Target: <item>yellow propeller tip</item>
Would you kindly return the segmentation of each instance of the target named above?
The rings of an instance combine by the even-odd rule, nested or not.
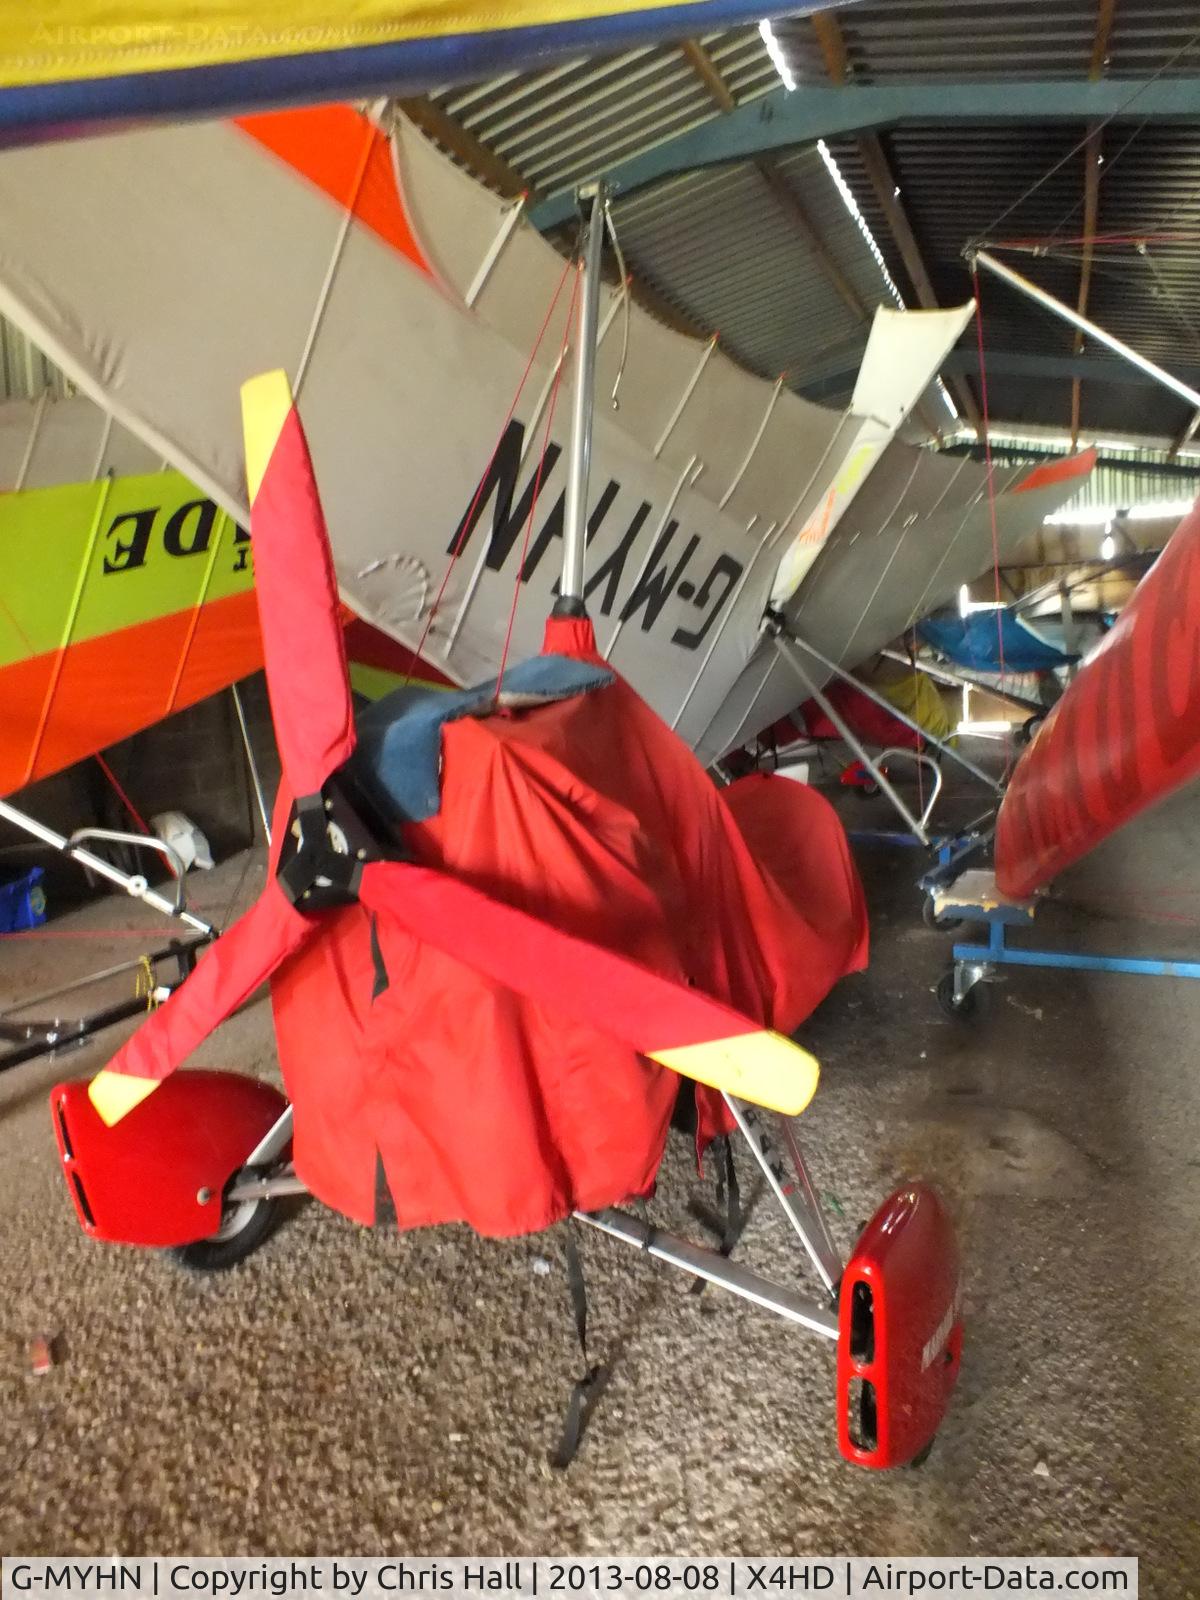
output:
[[[248,378],[241,386],[241,391],[245,460],[248,491],[251,505],[256,498],[281,431],[294,403],[289,376],[282,368]]]
[[[816,1091],[820,1069],[816,1059],[788,1038],[770,1030],[764,1029],[698,1044],[649,1052],[651,1059],[680,1074],[712,1088],[787,1115],[797,1115],[806,1109]]]
[[[104,1069],[91,1081],[88,1090],[89,1098],[105,1125],[112,1127],[159,1087],[159,1080],[134,1077]]]

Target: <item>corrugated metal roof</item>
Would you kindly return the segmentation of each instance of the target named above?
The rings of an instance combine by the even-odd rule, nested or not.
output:
[[[628,257],[646,277],[696,322],[720,332],[724,347],[762,375],[797,374],[837,355],[839,372],[846,370],[846,352],[860,350],[867,329],[818,264],[805,238],[754,164],[747,162],[678,179],[614,206],[619,236]],[[869,315],[880,302],[892,303],[879,272],[817,153],[807,150],[777,163],[775,170],[795,196],[826,249],[837,259],[845,278]]]
[[[719,330],[730,351],[766,376],[786,369],[793,384],[835,405],[847,397],[865,329],[754,164],[676,178],[616,208],[630,265],[695,322]],[[678,46],[668,44],[440,93],[437,101],[543,194],[567,189],[643,149],[721,114],[709,87]],[[960,303],[972,290],[962,248],[980,234],[1068,239],[1081,231],[1085,161],[1082,124],[1016,128],[905,126],[883,136],[884,150],[940,304]],[[834,11],[851,81],[1083,78],[1091,69],[1097,33],[1098,0],[872,0]],[[1200,361],[1200,290],[1189,241],[1162,241],[1144,255],[1098,252],[1089,307],[1114,332],[1158,359]],[[1137,125],[1135,101],[1128,118],[1105,131],[1100,227],[1132,232],[1162,218],[1200,238],[1200,125]],[[1200,14],[1193,0],[1119,0],[1101,71],[1125,80],[1200,69]],[[829,178],[806,151],[773,161],[804,207],[825,249],[868,312],[888,295],[879,271]],[[1005,286],[988,280],[983,288],[987,348],[1005,353],[1071,359],[1074,333]],[[1091,380],[1084,387],[1083,420],[1088,426],[1176,433],[1187,419],[1170,394]],[[1007,370],[989,378],[991,411],[1011,422],[1069,423],[1070,377]],[[758,30],[745,28],[703,39],[709,57],[739,105],[780,85]],[[831,150],[884,256],[888,270],[912,305],[919,299],[855,138],[833,140]],[[798,84],[829,82],[825,54],[809,17],[774,24]],[[1079,250],[1064,244],[1049,256],[1020,263],[1049,291],[1074,304],[1079,289]]]
[[[882,275],[827,173],[809,150],[774,155],[768,182],[750,161],[674,179],[617,205],[618,227],[633,270],[696,323],[719,331],[730,352],[767,377],[787,370],[791,384],[835,405],[849,394],[869,312],[888,295]],[[724,93],[740,106],[779,88],[779,77],[756,27],[707,34],[699,41],[718,79],[716,87],[679,43],[646,46],[603,57],[572,60],[432,92],[435,105],[541,197],[561,192],[664,140],[719,117]],[[1081,231],[1085,162],[1083,125],[964,126],[904,126],[882,136],[882,148],[940,304],[960,303],[971,291],[962,247],[978,234],[1057,240],[1050,255],[1012,259],[1053,293],[1074,304],[1079,288],[1080,250],[1067,242]],[[1136,103],[1104,132],[1099,228],[1123,235],[1170,232],[1140,253],[1129,245],[1098,250],[1089,309],[1105,326],[1161,362],[1200,366],[1200,278],[1192,265],[1200,231],[1200,124],[1138,123]],[[1099,0],[867,0],[831,11],[852,81],[1084,78],[1093,64]],[[1074,333],[1004,286],[988,280],[983,287],[987,349],[1011,359],[988,379],[991,414],[1011,423],[1069,424],[1071,380],[1010,358],[1072,359]],[[1127,81],[1162,72],[1200,74],[1200,13],[1195,0],[1118,0],[1102,72]],[[1083,388],[1084,427],[1172,435],[1188,420],[1183,402],[1153,388],[1092,379]],[[891,273],[910,305],[919,300],[857,139],[843,137],[830,146]],[[828,82],[826,59],[811,19],[797,18],[774,25],[799,84]],[[0,347],[8,392],[27,393],[49,377],[8,337]],[[814,252],[804,223],[788,213],[787,192],[795,196],[821,244]],[[837,274],[864,308],[860,318],[833,284]],[[961,353],[978,396],[969,338]]]
[[[618,55],[562,62],[533,73],[513,73],[478,85],[437,90],[430,98],[519,173],[529,186],[545,196],[564,190],[642,149],[721,115],[721,109],[676,42],[640,48]],[[736,102],[740,104],[778,86],[778,77],[756,28],[742,28],[706,37],[701,41]]]
[[[35,347],[23,333],[4,318],[0,318],[0,402],[8,400],[32,399],[47,391],[60,396],[71,392],[68,382],[56,366]]]
[[[846,45],[850,68],[855,81],[877,82],[936,77],[1034,80],[1085,75],[1090,64],[1098,14],[1097,0],[924,0],[877,0],[840,9],[836,14]],[[1120,78],[1138,78],[1160,70],[1173,53],[1188,44],[1200,26],[1200,17],[1192,0],[1119,0],[1109,44],[1107,73]],[[825,82],[824,62],[807,18],[797,18],[774,26],[798,79]],[[1183,73],[1195,70],[1184,61],[1173,70]]]

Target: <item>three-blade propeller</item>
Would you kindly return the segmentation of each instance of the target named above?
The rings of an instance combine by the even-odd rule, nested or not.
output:
[[[762,1027],[720,1001],[482,893],[446,872],[403,861],[344,859],[346,895],[487,977],[547,1009],[612,1037],[676,1072],[712,1087],[792,1115],[805,1109],[817,1085],[818,1065],[810,1055],[783,1036]],[[325,787],[354,751],[355,733],[334,569],[309,452],[286,374],[275,371],[248,381],[242,392],[252,536],[267,681],[285,784],[298,803],[302,855],[314,825],[324,833]],[[321,910],[306,911],[303,890],[295,904],[278,879],[271,881],[257,903],[220,938],[175,995],[154,1013],[90,1085],[90,1096],[103,1120],[111,1126],[140,1102],[295,952],[321,931]]]

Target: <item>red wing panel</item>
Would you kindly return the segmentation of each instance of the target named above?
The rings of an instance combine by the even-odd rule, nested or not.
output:
[[[958,1375],[962,1348],[958,1251],[953,1229],[935,1190],[918,1182],[889,1196],[862,1233],[841,1282],[840,1295],[837,1390],[839,1447],[848,1460],[879,1469],[900,1466],[912,1460],[934,1439]]]
[[[1200,507],[1184,519],[1100,649],[1057,704],[1015,772],[998,817],[995,854],[997,883],[1004,895],[1029,896],[1143,810],[1200,772]]]
[[[1011,492],[1018,493],[1044,489],[1057,484],[1077,479],[1081,482],[1094,470],[1097,458],[1097,450],[1093,447],[1060,460],[1047,462],[1032,469],[1015,487]]]
[[[272,1086],[230,1072],[190,1072],[180,1074],[113,1127],[106,1126],[89,1099],[87,1080],[58,1085],[50,1095],[55,1134],[67,1184],[84,1231],[106,1241],[150,1247],[178,1246],[210,1236],[220,1226],[223,1189],[286,1107],[284,1097]]]

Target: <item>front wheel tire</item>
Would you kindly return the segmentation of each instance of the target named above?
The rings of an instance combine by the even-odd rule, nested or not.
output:
[[[170,1249],[168,1253],[179,1264],[191,1271],[208,1273],[228,1270],[244,1261],[267,1239],[278,1221],[279,1203],[274,1197],[255,1200],[236,1201],[226,1205],[219,1230],[207,1238]]]

